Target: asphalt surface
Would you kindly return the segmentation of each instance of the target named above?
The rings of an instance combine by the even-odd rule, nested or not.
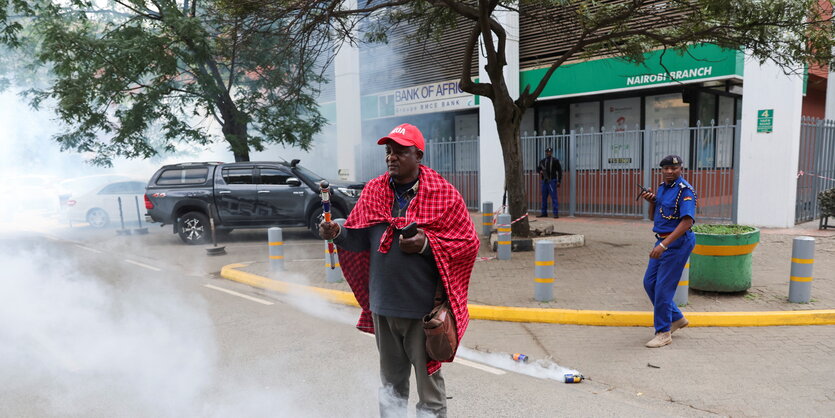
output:
[[[83,226],[25,229],[3,224],[0,241],[4,270],[0,284],[0,388],[3,397],[1,416],[376,416],[378,380],[374,340],[352,328],[358,310],[270,293],[218,278],[221,265],[257,258],[266,236],[265,230],[234,232],[225,242],[227,256],[206,257],[204,247],[185,246],[167,229],[152,228],[146,236],[117,236],[113,230],[97,231]],[[593,416],[701,416],[711,414],[686,404],[637,393],[627,386],[618,387],[594,376],[580,384],[570,385],[554,381],[556,366],[534,353],[537,345],[520,340],[503,348],[507,335],[493,334],[491,322],[479,321],[471,326],[460,361],[443,367],[448,389],[450,416],[543,416],[566,415]],[[298,257],[322,257],[322,243],[309,237],[306,230],[285,231],[289,254]],[[508,359],[511,352],[531,352],[532,362],[521,366]],[[585,372],[569,357],[559,359],[560,365]]]

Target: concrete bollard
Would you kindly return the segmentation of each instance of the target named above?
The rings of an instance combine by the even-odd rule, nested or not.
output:
[[[686,306],[688,302],[689,284],[689,276],[690,262],[689,258],[688,258],[679,281],[673,300],[677,306]]]
[[[339,261],[337,248],[334,244],[333,261],[334,259],[335,268],[331,268],[330,258],[328,248],[328,243],[329,242],[325,241],[325,259],[326,281],[329,283],[336,283],[340,282],[344,280],[343,275]]]
[[[537,241],[535,248],[535,300],[542,302],[548,302],[553,300],[554,266],[554,242],[550,241]]]
[[[813,237],[801,236],[793,239],[789,291],[789,302],[796,303],[806,303],[810,302],[811,296],[811,288],[813,277],[814,254],[815,248],[815,240]]]
[[[268,229],[268,242],[269,248],[270,270],[273,272],[284,271],[284,260],[283,233],[281,228],[277,227],[272,227]]]
[[[483,234],[488,237],[491,235],[492,231],[493,224],[492,220],[493,216],[493,202],[483,202],[482,215]]]
[[[497,225],[497,259],[502,260],[507,260],[511,259],[511,220],[509,214],[502,214],[498,216]]]

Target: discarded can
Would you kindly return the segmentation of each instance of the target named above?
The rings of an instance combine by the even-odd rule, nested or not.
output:
[[[512,356],[513,360],[520,362],[527,362],[528,360],[528,356],[524,354],[518,353],[514,353]]]
[[[581,382],[584,378],[582,375],[578,374],[569,373],[564,375],[564,382],[567,383],[577,383]]]

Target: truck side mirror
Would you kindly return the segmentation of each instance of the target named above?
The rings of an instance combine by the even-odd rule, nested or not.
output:
[[[297,178],[293,177],[289,177],[286,181],[286,184],[290,186],[296,187],[301,185],[301,181]]]

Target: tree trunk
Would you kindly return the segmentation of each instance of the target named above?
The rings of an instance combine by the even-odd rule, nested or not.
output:
[[[222,131],[224,138],[228,143],[233,154],[236,162],[245,162],[250,161],[249,154],[249,148],[246,117],[236,109],[224,109],[221,106],[221,114],[224,120],[222,127]]]
[[[528,212],[522,166],[522,157],[520,137],[520,126],[523,113],[508,96],[507,100],[494,100],[495,117],[500,143],[502,148],[505,172],[505,182],[508,209],[511,216],[511,221],[516,220]],[[530,229],[528,217],[524,217],[512,225],[511,230],[512,236],[519,237],[530,237]]]

